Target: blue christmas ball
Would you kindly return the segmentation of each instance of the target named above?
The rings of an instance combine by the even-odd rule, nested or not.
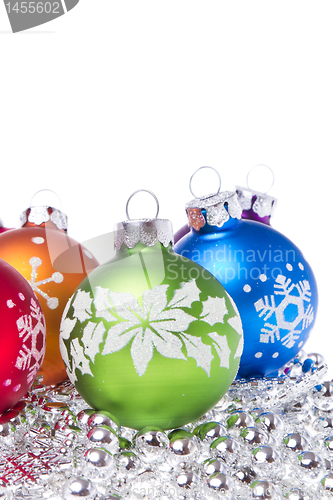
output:
[[[241,317],[244,333],[244,348],[237,377],[255,377],[275,374],[283,365],[293,359],[306,342],[313,327],[317,313],[318,297],[316,281],[311,268],[298,248],[292,241],[270,226],[250,220],[240,220],[242,211],[235,193],[226,192],[203,199],[195,199],[186,205],[190,228],[190,232],[180,239],[174,248],[177,253],[193,260],[211,272],[223,285],[235,302]]]

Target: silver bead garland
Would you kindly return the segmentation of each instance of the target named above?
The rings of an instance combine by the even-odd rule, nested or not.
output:
[[[236,380],[221,401],[197,422],[192,423],[183,428],[164,432],[154,428],[139,431],[119,426],[113,415],[88,408],[71,383],[66,382],[54,387],[45,387],[38,380],[23,400],[0,417],[0,499],[95,500],[138,499],[209,500],[219,499],[232,500],[263,499],[313,500],[333,498],[333,382],[323,380],[328,369],[322,355],[301,352],[297,359],[283,368],[276,378]]]

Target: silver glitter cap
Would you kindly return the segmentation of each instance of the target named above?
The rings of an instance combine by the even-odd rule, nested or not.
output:
[[[236,191],[243,211],[251,211],[261,218],[269,217],[273,215],[277,201],[277,199],[267,194],[269,190],[273,187],[275,178],[273,170],[267,164],[258,164],[249,170],[246,180],[247,187],[236,186]],[[258,180],[258,168],[259,170],[259,180],[263,179],[265,183],[268,182],[267,188],[265,192],[261,192],[256,189],[250,188],[249,184],[252,173],[257,171],[257,182]],[[268,180],[270,176],[272,180]]]
[[[115,246],[118,251],[124,243],[130,249],[135,247],[139,243],[149,247],[155,245],[158,241],[165,247],[173,243],[173,230],[171,221],[166,219],[140,219],[136,220],[129,220],[117,223],[115,229]]]
[[[212,226],[222,227],[224,223],[228,221],[230,217],[240,219],[242,213],[242,209],[239,203],[236,192],[225,191],[217,194],[213,194],[202,198],[196,198],[187,203],[185,207],[188,217],[189,226],[194,228],[197,231],[207,223]],[[205,218],[203,212],[204,210],[206,214]]]
[[[68,227],[68,219],[66,215],[58,209],[52,207],[44,206],[34,206],[30,207],[23,212],[20,217],[20,223],[22,228],[28,222],[39,226],[42,224],[51,221],[58,229],[62,230],[67,231]]]
[[[171,221],[167,219],[158,219],[159,207],[159,203],[155,194],[148,190],[144,189],[141,189],[134,192],[127,201],[126,210],[127,220],[116,224],[115,229],[115,247],[118,251],[124,243],[129,249],[133,248],[139,243],[149,247],[155,245],[158,241],[165,247],[174,242],[173,235],[173,229]],[[131,198],[139,192],[147,192],[155,199],[157,207],[155,218],[151,219],[131,219],[129,216],[128,208]]]
[[[191,193],[195,198],[185,205],[188,218],[188,225],[198,231],[207,224],[206,223],[212,226],[222,227],[229,217],[240,219],[241,217],[242,210],[239,204],[236,193],[227,191],[223,192],[220,192],[221,184],[221,177],[215,168],[208,166],[204,166],[198,168],[192,175],[189,182],[189,188]],[[193,178],[201,169],[209,169],[214,171],[218,178],[218,188],[215,193],[203,196],[199,196],[195,195],[192,189],[192,184]],[[203,211],[206,213],[204,217]]]
[[[258,215],[262,218],[268,216],[272,216],[276,207],[277,199],[264,193],[259,192],[245,187],[236,186],[236,192],[238,196],[239,202],[243,210],[252,210]]]

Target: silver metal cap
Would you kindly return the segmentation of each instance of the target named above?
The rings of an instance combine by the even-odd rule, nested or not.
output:
[[[39,226],[44,223],[50,221],[59,229],[67,231],[68,227],[68,219],[66,215],[58,209],[52,207],[44,206],[34,206],[30,207],[23,212],[20,217],[20,223],[22,227],[28,222]]]
[[[136,220],[127,220],[116,224],[115,231],[115,247],[118,251],[123,244],[130,249],[134,248],[139,243],[149,247],[155,245],[158,241],[165,247],[173,243],[173,230],[171,221],[167,219],[140,219]]]
[[[239,203],[236,192],[225,191],[218,194],[209,195],[202,198],[196,198],[187,203],[185,207],[188,217],[189,225],[195,229],[198,230],[207,223],[212,226],[222,227],[226,221],[228,221],[229,217],[241,219],[242,209]],[[203,209],[206,213],[206,219],[203,214]]]
[[[245,187],[236,186],[236,192],[238,196],[239,202],[243,210],[252,210],[258,215],[262,218],[267,216],[271,216],[274,212],[277,203],[277,199],[264,193],[259,192]]]

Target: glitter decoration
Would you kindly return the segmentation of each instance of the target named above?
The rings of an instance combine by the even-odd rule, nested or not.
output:
[[[93,299],[86,291],[78,289],[73,301],[74,319],[66,318],[66,310],[62,321],[60,347],[70,378],[73,383],[77,380],[76,371],[92,375],[89,363],[89,358],[93,363],[100,350],[102,356],[114,353],[125,348],[131,340],[131,355],[136,372],[140,377],[144,375],[156,349],[161,355],[168,358],[186,360],[190,357],[195,359],[197,366],[202,368],[210,377],[211,362],[214,358],[211,346],[203,343],[202,338],[185,333],[192,322],[197,319],[180,308],[190,308],[192,303],[199,300],[200,291],[194,279],[183,284],[176,290],[172,299],[168,303],[167,294],[169,285],[159,285],[142,293],[142,307],[135,296],[129,293],[112,292],[99,286]],[[218,323],[224,323],[224,317],[229,314],[225,298],[209,297],[203,304],[200,319],[212,326]],[[65,344],[76,324],[76,319],[82,322],[92,318],[92,303],[94,307],[96,317],[103,317],[114,322],[119,317],[122,321],[109,328],[106,337],[103,323],[97,324],[90,320],[85,326],[82,338],[83,348],[76,337],[70,343],[70,353],[72,357],[72,368]],[[230,351],[226,335],[222,336],[215,332],[207,334],[212,338],[214,347],[220,360],[220,366],[229,368]],[[241,335],[241,329],[233,317],[228,319],[229,324]],[[183,353],[185,345],[187,356]]]
[[[186,204],[186,211],[192,216],[194,208],[197,212],[199,210],[206,213],[206,223],[213,226],[221,227],[228,221],[230,216],[241,219],[242,209],[239,203],[237,195],[235,192],[221,192],[214,195],[208,195],[202,198],[196,198]],[[197,214],[194,220],[195,225],[195,229],[199,230],[202,226],[200,218],[200,224],[198,227],[198,216]],[[189,224],[190,226],[193,219],[189,218]],[[225,207],[227,204],[228,210]]]
[[[34,237],[30,240],[34,243],[37,244],[37,245],[42,244],[46,241],[45,240],[43,237]]]
[[[254,306],[260,317],[263,317],[265,323],[261,330],[260,343],[273,343],[276,341],[281,341],[282,345],[289,349],[293,347],[303,330],[309,326],[314,320],[314,310],[311,301],[311,289],[308,280],[299,281],[299,283],[293,283],[283,275],[278,275],[275,281],[274,288],[274,295],[264,297],[255,302]],[[290,306],[297,309],[297,316],[293,317],[291,322],[288,313],[288,309]],[[277,304],[277,296],[281,296],[282,300]]]
[[[173,232],[171,222],[165,219],[137,219],[139,220],[124,221],[117,224],[115,230],[115,248],[118,250],[124,245],[129,248],[134,248],[140,241],[143,245],[152,246],[158,242],[162,243],[165,248],[171,243],[173,243]]]
[[[28,394],[11,410],[6,411],[0,418],[0,493],[6,499],[35,499],[70,500],[81,498],[93,500],[140,499],[182,500],[186,499],[205,500],[247,500],[267,498],[271,500],[294,499],[318,500],[331,497],[333,489],[333,474],[331,465],[333,457],[333,405],[329,410],[324,402],[333,398],[333,383],[324,380],[327,366],[322,356],[315,354],[307,355],[302,351],[295,360],[283,367],[276,378],[266,378],[235,381],[220,402],[199,421],[188,424],[185,428],[166,431],[151,428],[138,431],[118,425],[110,414],[90,410],[69,381],[50,387],[43,386],[38,379]],[[298,375],[292,376],[296,366]],[[89,439],[94,434],[98,440]]]
[[[31,286],[35,293],[37,293],[42,296],[46,300],[47,304],[50,309],[55,309],[59,306],[59,301],[57,297],[51,297],[45,292],[39,288],[41,286],[51,282],[57,283],[61,283],[64,279],[63,275],[59,272],[54,272],[51,277],[40,281],[36,282],[37,274],[37,268],[42,265],[42,260],[38,257],[33,257],[28,261],[32,268],[31,274],[31,278],[29,282]]]

